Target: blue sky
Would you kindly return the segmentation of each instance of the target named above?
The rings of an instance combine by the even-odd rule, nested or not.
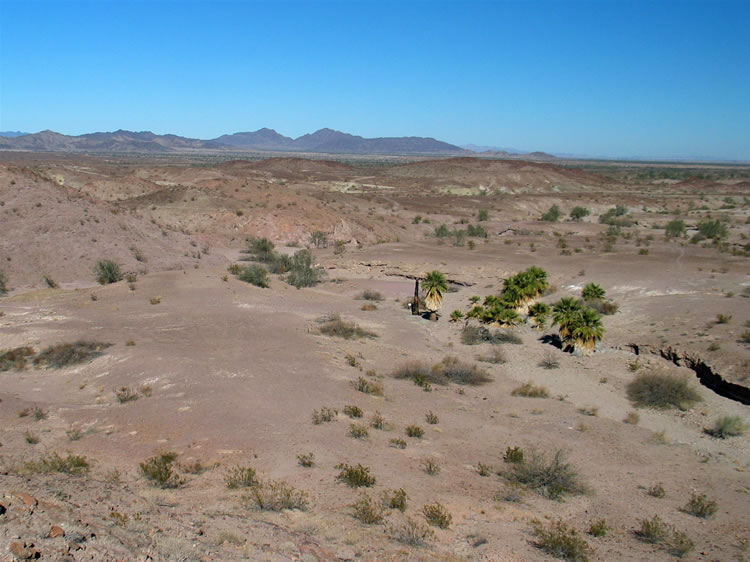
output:
[[[36,131],[50,129],[67,134],[126,129],[204,138],[267,127],[293,137],[327,127],[365,136],[431,136],[451,143],[488,145],[599,156],[665,158],[694,156],[750,160],[750,1],[639,0],[446,2],[336,1],[82,1],[0,0],[0,130]]]

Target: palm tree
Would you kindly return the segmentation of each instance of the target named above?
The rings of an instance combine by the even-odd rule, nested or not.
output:
[[[448,289],[448,283],[444,274],[439,271],[431,271],[426,277],[422,283],[422,287],[425,291],[425,302],[427,309],[433,312],[437,312],[442,306],[443,295]]]
[[[586,300],[599,300],[605,298],[606,292],[601,286],[597,284],[592,282],[585,285],[582,292],[582,297]]]
[[[553,324],[559,325],[559,335],[564,345],[571,335],[572,326],[581,311],[581,305],[579,301],[572,297],[562,297],[558,302],[553,304]]]
[[[575,341],[575,347],[583,353],[588,355],[594,351],[597,342],[603,338],[604,330],[599,313],[589,307],[584,307],[580,312],[571,327],[571,334]]]
[[[533,320],[537,328],[542,329],[545,327],[548,317],[550,313],[550,307],[546,303],[540,302],[536,302],[529,307],[528,314]]]

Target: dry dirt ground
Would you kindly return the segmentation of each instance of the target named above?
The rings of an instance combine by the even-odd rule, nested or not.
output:
[[[28,367],[0,372],[0,559],[101,560],[546,560],[554,557],[537,547],[533,523],[563,521],[592,547],[591,560],[670,560],[675,553],[636,536],[642,520],[658,516],[695,543],[690,560],[745,560],[750,558],[750,447],[747,435],[718,440],[705,432],[720,415],[734,415],[750,422],[749,406],[701,385],[685,354],[737,388],[750,387],[750,349],[742,340],[750,320],[749,203],[748,169],[738,167],[720,178],[634,183],[612,175],[546,164],[464,159],[407,163],[340,163],[289,158],[230,162],[4,154],[0,160],[0,269],[7,278],[8,295],[0,298],[0,350],[90,340],[112,344],[93,360],[61,369]],[[620,309],[602,319],[607,332],[592,357],[573,356],[547,343],[557,329],[514,328],[521,343],[466,345],[460,340],[464,322],[449,322],[450,311],[470,309],[470,298],[499,292],[504,278],[533,264],[545,268],[554,287],[542,300],[551,303],[565,295],[579,296],[583,283],[598,282]],[[327,274],[319,285],[297,290],[273,274],[266,289],[237,280],[226,268],[240,259],[249,237],[266,236],[288,255],[309,244],[315,230],[327,233],[330,244],[312,251]],[[504,454],[509,446],[551,453],[562,450],[586,486],[586,493],[555,500],[508,487]],[[688,410],[633,409],[625,385],[649,369],[686,375],[704,400]],[[431,392],[391,375],[408,360],[433,365],[449,355],[483,367],[493,379],[482,386],[432,385]],[[260,511],[252,502],[252,488],[228,489],[226,478],[235,467],[253,467],[261,481],[281,481],[306,494],[306,510]],[[411,315],[404,305],[413,291],[413,279],[437,268],[453,281],[437,323]],[[351,505],[365,492],[376,501],[396,488],[407,491],[407,511],[387,510],[385,520],[368,526],[355,518]],[[138,467],[151,456],[175,451],[181,486],[163,489],[149,484]],[[333,312],[373,332],[376,337],[347,340],[319,334],[319,319]],[[86,475],[43,472],[37,460],[81,455],[92,465]],[[355,490],[336,480],[339,463],[369,466],[375,486]],[[104,286],[97,285],[92,270],[99,259],[113,259],[136,277]],[[719,217],[729,230],[723,240],[690,242],[699,220]],[[704,494],[719,507],[713,518],[701,519],[682,510],[693,494]],[[488,238],[434,237],[436,226],[482,225]],[[448,529],[428,526],[421,509],[437,501],[453,516]],[[633,225],[611,230],[598,217],[616,204],[626,206]],[[407,518],[435,534],[418,546],[400,541]],[[510,392],[526,381],[548,388],[549,398],[514,397]],[[350,423],[368,426],[378,412],[386,422],[363,440],[350,437]],[[679,218],[688,226],[686,237],[665,238],[664,225]],[[331,423],[313,424],[312,413],[326,407],[338,410]],[[554,203],[564,211],[558,223],[538,219]],[[382,294],[374,310],[363,310],[365,289]],[[357,391],[359,377],[383,389],[382,396]],[[565,220],[577,204],[592,211],[581,222]],[[586,532],[595,521],[606,520],[607,536],[593,537]],[[505,363],[478,362],[495,348],[503,351]],[[348,404],[362,409],[362,419],[350,419],[343,411]],[[421,440],[404,434],[410,424],[424,428]],[[297,455],[314,454],[312,467],[300,466]],[[659,483],[666,491],[661,499],[647,493]],[[437,475],[425,472],[426,460],[440,467]],[[542,359],[556,360],[558,369],[542,368]],[[393,439],[404,439],[407,448],[392,447]],[[637,424],[622,421],[637,410]],[[662,357],[670,349],[680,365]]]

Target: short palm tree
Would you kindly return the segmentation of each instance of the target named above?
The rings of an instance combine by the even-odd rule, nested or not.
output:
[[[534,320],[534,324],[539,328],[544,328],[546,324],[548,317],[550,313],[550,307],[546,303],[540,302],[536,302],[530,306],[528,312],[529,316]]]
[[[553,324],[559,325],[559,334],[563,344],[570,338],[573,324],[580,313],[582,308],[580,302],[576,299],[572,297],[563,297],[557,302],[552,305],[553,315]]]
[[[448,283],[444,274],[439,271],[431,271],[422,282],[422,287],[425,292],[425,302],[427,309],[432,312],[436,312],[441,308],[444,293],[448,291]]]
[[[577,316],[570,328],[572,337],[575,341],[575,348],[585,354],[589,354],[593,352],[597,342],[601,340],[604,334],[604,330],[599,313],[589,307],[584,307]]]
[[[585,285],[582,292],[582,297],[586,300],[597,300],[602,299],[606,296],[606,291],[599,285],[593,282]]]

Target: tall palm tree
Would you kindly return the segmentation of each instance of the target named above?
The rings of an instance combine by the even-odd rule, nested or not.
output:
[[[427,309],[432,312],[436,312],[441,308],[444,293],[448,291],[448,283],[444,274],[439,271],[431,271],[422,282],[422,287],[425,292],[425,302]]]
[[[603,338],[604,330],[599,313],[589,307],[584,307],[580,312],[571,327],[571,334],[575,341],[575,347],[583,353],[588,355],[594,351],[597,342]]]
[[[577,316],[581,314],[581,305],[579,301],[572,297],[563,297],[557,302],[552,305],[553,313],[553,324],[559,325],[559,335],[564,345],[571,335],[572,326],[575,321]]]

